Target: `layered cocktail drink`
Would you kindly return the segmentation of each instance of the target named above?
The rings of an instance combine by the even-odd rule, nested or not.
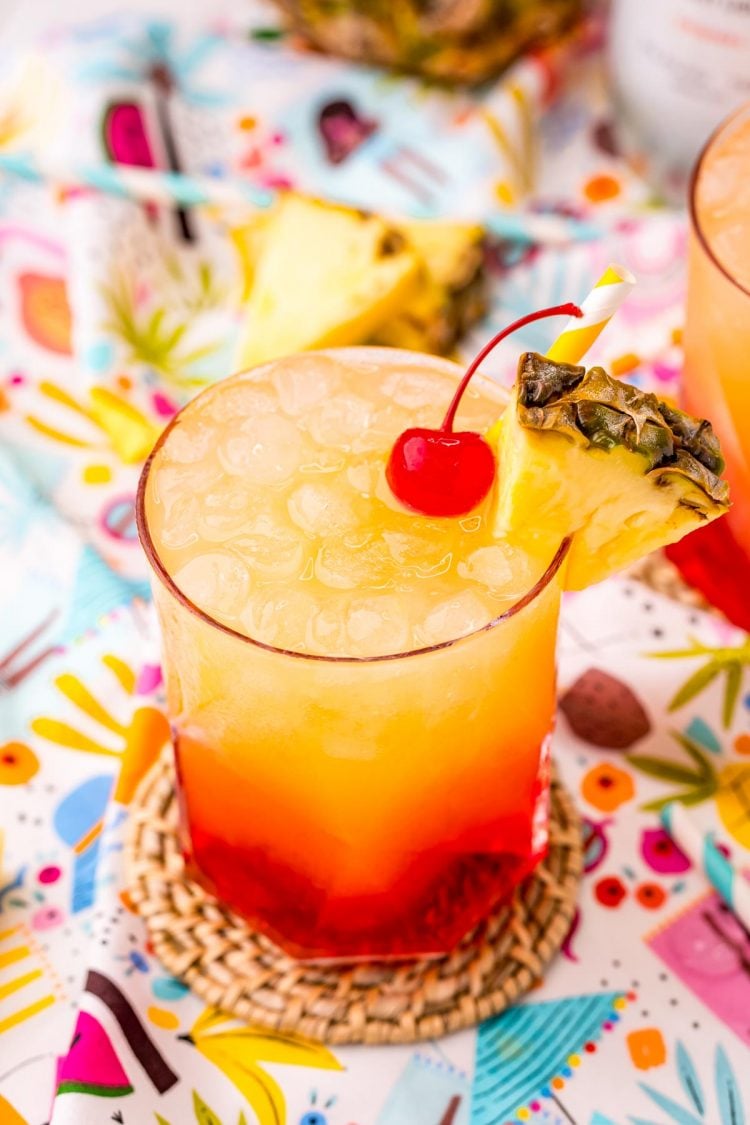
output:
[[[297,956],[312,958],[391,957],[446,953],[531,871],[547,848],[550,742],[555,702],[555,642],[561,591],[585,586],[727,511],[721,454],[710,426],[604,373],[526,352],[510,400],[489,380],[470,379],[495,337],[465,373],[447,361],[392,349],[354,348],[291,355],[204,390],[168,427],[143,471],[138,501],[139,531],[154,573],[154,593],[162,631],[185,851],[194,874],[252,923]],[[532,316],[550,316],[576,306],[561,306]]]
[[[169,702],[177,760],[185,848],[195,872],[225,901],[295,954],[311,957],[391,956],[449,950],[543,855],[547,842],[549,743],[555,700],[555,643],[564,550],[524,550],[492,535],[485,504],[463,519],[423,517],[404,510],[389,491],[384,469],[393,440],[410,424],[437,425],[462,373],[449,362],[385,349],[350,349],[290,357],[232,378],[200,394],[167,429],[144,472],[140,502],[141,533],[156,576],[154,591],[162,628]],[[492,382],[476,380],[462,401],[458,422],[485,431],[502,412],[504,397]]]

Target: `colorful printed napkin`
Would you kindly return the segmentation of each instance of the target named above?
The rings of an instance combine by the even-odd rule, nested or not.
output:
[[[750,661],[747,638],[715,618],[672,604],[633,582],[617,579],[568,600],[561,633],[561,712],[554,751],[586,822],[586,870],[576,922],[545,980],[522,1004],[480,1028],[418,1047],[329,1049],[244,1026],[206,1007],[158,964],[123,888],[122,844],[134,787],[167,740],[156,632],[132,516],[140,461],[159,428],[201,383],[228,371],[240,278],[229,234],[236,217],[214,208],[150,206],[85,189],[37,184],[0,176],[0,744],[0,1123],[14,1125],[463,1125],[519,1123],[738,1125],[750,1117],[750,940],[659,827],[654,803],[680,795],[741,867],[750,853],[750,679],[729,690]],[[156,22],[100,22],[48,40],[10,79],[0,103],[0,152],[68,153],[88,168],[109,160],[174,164],[201,175],[243,175],[265,191],[283,184],[420,213],[471,201],[492,228],[509,181],[496,136],[475,102],[312,56],[301,57],[258,19],[251,35],[220,26],[199,35]],[[645,194],[615,157],[593,60],[545,117],[534,215],[563,220],[549,232],[557,245],[565,230],[580,239],[555,248],[497,237],[492,247],[493,305],[476,339],[529,308],[582,296],[608,259],[620,259],[640,276],[636,295],[600,340],[594,358],[667,394],[676,392],[685,231],[680,215],[639,210]],[[319,107],[354,104],[357,127],[342,157],[342,131],[321,132]],[[494,360],[497,378],[510,379],[518,347],[545,347],[544,329],[535,326]]]

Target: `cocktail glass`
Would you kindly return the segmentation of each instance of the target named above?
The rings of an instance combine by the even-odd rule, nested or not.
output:
[[[161,628],[168,701],[176,757],[183,845],[191,873],[218,896],[291,953],[307,959],[348,959],[440,954],[452,949],[540,861],[547,847],[551,733],[555,707],[555,648],[566,544],[562,544],[540,578],[501,615],[467,635],[409,651],[363,658],[290,651],[248,637],[203,612],[177,587],[154,542],[149,511],[149,488],[162,448],[175,438],[180,414],[162,435],[142,474],[137,505],[139,533],[153,572],[153,590]],[[341,361],[371,359],[379,374],[417,363],[460,377],[461,370],[449,362],[388,349],[343,349],[327,353]],[[228,379],[217,393],[225,395],[250,373]]]
[[[687,311],[685,330],[684,406],[690,412],[712,420],[726,458],[732,505],[727,516],[696,532],[666,551],[690,582],[739,625],[750,629],[750,432],[750,106],[745,106],[723,123],[707,143],[693,173],[690,195],[690,236]]]

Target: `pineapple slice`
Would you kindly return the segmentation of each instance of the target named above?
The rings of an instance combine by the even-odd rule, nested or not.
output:
[[[482,227],[453,222],[401,222],[398,227],[419,256],[422,263],[419,280],[399,313],[383,323],[373,336],[373,343],[445,355],[451,354],[460,336],[486,312],[485,276],[483,266],[483,232]]]
[[[260,211],[249,221],[245,221],[243,225],[229,228],[229,236],[239,258],[241,285],[241,299],[243,303],[249,299],[255,275],[256,265],[262,252],[265,236],[271,217],[269,212]]]
[[[398,310],[415,282],[420,259],[399,231],[375,216],[289,194],[281,199],[262,234],[262,243],[247,304],[244,309],[244,324],[237,356],[238,367],[246,367],[301,350],[358,343],[369,337],[386,318]]]
[[[522,536],[553,551],[564,537],[572,536],[565,583],[569,589],[581,589],[603,579],[650,552],[675,541],[693,529],[723,514],[728,508],[728,484],[718,476],[725,466],[710,422],[694,418],[607,374],[603,369],[560,364],[531,352],[520,359],[516,387],[499,429],[499,470],[493,522],[498,536]]]

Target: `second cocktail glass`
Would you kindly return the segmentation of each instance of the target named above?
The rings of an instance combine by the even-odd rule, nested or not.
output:
[[[689,580],[741,627],[750,628],[750,605],[747,594],[750,579],[750,340],[750,104],[731,116],[708,141],[695,168],[691,187],[690,212],[691,221],[685,341],[684,399],[687,411],[710,417],[721,440],[733,504],[726,518],[710,525],[667,551]]]

